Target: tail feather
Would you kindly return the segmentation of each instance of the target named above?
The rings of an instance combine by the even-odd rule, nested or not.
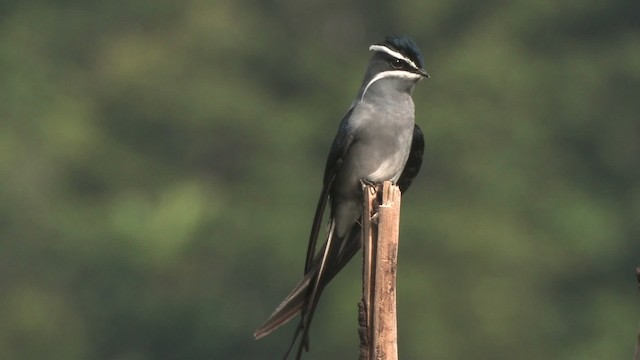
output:
[[[303,349],[308,350],[309,345],[308,333],[313,314],[317,305],[317,301],[326,286],[360,249],[361,243],[360,239],[361,228],[358,222],[345,239],[335,239],[337,244],[330,247],[330,251],[326,250],[327,242],[315,256],[308,271],[302,279],[262,325],[254,333],[254,338],[257,340],[269,334],[295,317],[298,313],[302,313],[300,321],[294,333],[292,342],[286,354],[285,359],[295,344],[298,337],[302,334],[302,338],[296,356],[299,360]]]
[[[271,315],[254,333],[254,338],[257,340],[269,334],[295,317],[305,304],[307,295],[308,288],[312,278],[316,272],[305,275],[302,279],[291,292],[274,311]]]
[[[317,304],[319,298],[326,283],[324,280],[325,276],[324,277],[328,265],[333,262],[334,256],[338,251],[335,250],[340,248],[340,246],[334,246],[333,241],[339,239],[334,239],[335,233],[335,221],[331,220],[329,232],[319,264],[317,274],[314,278],[313,283],[303,309],[300,326],[302,334],[302,338],[297,352],[296,359],[300,359],[302,354],[303,349],[309,350],[309,329]],[[294,343],[296,338],[298,336],[294,337]]]

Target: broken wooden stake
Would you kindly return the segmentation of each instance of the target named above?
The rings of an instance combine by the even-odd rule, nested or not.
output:
[[[363,185],[364,199],[364,207],[362,223],[363,233],[363,297],[359,305],[360,341],[360,360],[398,360],[397,336],[396,281],[401,195],[399,188],[390,182],[385,182],[379,186]]]
[[[636,348],[634,358],[634,360],[640,360],[640,333],[637,338]],[[640,290],[640,267],[638,267],[634,270],[636,271],[636,275],[637,283]]]

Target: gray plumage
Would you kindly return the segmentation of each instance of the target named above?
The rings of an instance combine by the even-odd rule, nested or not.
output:
[[[424,144],[422,133],[415,123],[414,105],[411,95],[416,83],[428,74],[423,70],[423,60],[417,47],[407,36],[389,36],[384,42],[370,47],[373,52],[360,89],[356,98],[342,120],[330,151],[325,168],[323,186],[316,211],[309,241],[303,279],[276,309],[269,319],[253,334],[256,339],[265,336],[291,319],[300,311],[301,318],[286,358],[300,333],[302,337],[297,350],[296,359],[300,359],[303,349],[309,349],[309,328],[318,299],[326,285],[344,266],[360,248],[360,226],[358,221],[362,214],[362,182],[379,184],[385,181],[391,181],[399,185],[403,194],[420,169]],[[325,208],[330,199],[329,229],[326,241],[319,250],[316,246]]]

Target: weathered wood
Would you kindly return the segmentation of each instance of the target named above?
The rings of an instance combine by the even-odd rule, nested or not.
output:
[[[386,181],[384,184],[376,187],[364,186],[363,237],[363,298],[359,307],[359,315],[361,343],[360,360],[398,360],[397,339],[396,280],[401,196],[399,188]],[[372,222],[372,216],[376,216]]]
[[[375,351],[374,359],[397,360],[398,356],[397,341],[396,283],[397,263],[401,196],[399,188],[386,181],[383,186],[382,197],[382,202],[378,209],[378,224],[375,283],[374,294],[374,317],[373,344]]]
[[[640,333],[637,338],[636,349],[635,351],[634,360],[640,360]],[[639,289],[640,289],[640,267],[638,267],[635,269],[636,273],[636,277]]]
[[[378,228],[370,221],[375,212],[377,194],[378,189],[372,186],[363,184],[363,192],[364,196],[363,207],[362,230],[363,265],[362,272],[363,278],[362,287],[362,299],[359,304],[359,316],[360,360],[368,360],[372,359],[371,347],[372,337],[372,302],[374,286],[374,263],[375,249],[373,241]]]

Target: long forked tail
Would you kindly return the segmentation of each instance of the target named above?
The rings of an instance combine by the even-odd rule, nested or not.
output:
[[[254,333],[254,338],[257,340],[269,334],[295,317],[305,304],[309,285],[312,279],[315,275],[315,272],[310,272],[304,276],[302,280],[298,284],[274,311],[271,315]]]
[[[307,309],[307,303],[310,295],[309,286],[314,281],[319,270],[325,248],[323,247],[315,257],[309,270],[302,279],[262,325],[254,332],[254,338],[257,340],[269,334],[295,317],[303,308]],[[360,248],[361,244],[360,238],[361,232],[360,224],[356,224],[352,229],[346,241],[340,249],[337,256],[331,258],[318,285],[318,291],[322,292],[323,289],[350,260],[357,252]],[[289,350],[293,347],[295,341],[302,331],[302,318],[300,323],[296,328],[291,346],[290,345]]]
[[[336,245],[333,243],[339,239],[335,239],[335,221],[332,219],[327,240],[318,256],[322,255],[316,270],[316,266],[312,267],[317,274],[312,280],[312,284],[308,292],[309,294],[301,313],[301,321],[294,335],[293,344],[296,341],[298,333],[301,332],[302,336],[296,356],[297,360],[301,358],[303,349],[309,350],[309,331],[311,322],[320,296],[324,288],[328,281],[324,281],[327,268],[331,268],[338,256],[340,249],[340,244]],[[291,346],[285,355],[286,360],[291,349]]]

